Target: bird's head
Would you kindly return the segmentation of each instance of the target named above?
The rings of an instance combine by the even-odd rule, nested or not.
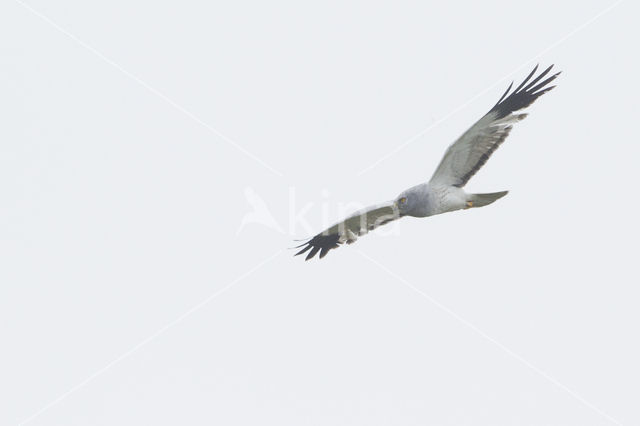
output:
[[[417,204],[419,198],[414,189],[413,188],[407,190],[403,192],[396,198],[394,203],[399,212],[400,216],[404,216],[411,215],[416,207],[416,202]]]

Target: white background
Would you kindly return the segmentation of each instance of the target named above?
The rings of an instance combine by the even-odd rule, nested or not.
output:
[[[67,425],[586,425],[639,424],[638,208],[638,3],[627,0],[608,10],[614,1],[352,2],[236,2],[117,0],[107,2],[8,0],[0,4],[0,345],[0,424]],[[493,105],[511,79],[522,80],[537,62],[562,69],[557,88],[534,103],[530,113],[467,188],[474,192],[512,191],[493,206],[428,218],[403,220],[393,236],[370,235],[313,263],[292,257],[291,241],[322,230],[323,219],[338,220],[340,203],[379,203],[429,178],[447,146]],[[250,222],[238,233],[242,219],[251,209],[244,192],[257,193],[284,232]],[[295,191],[295,209],[314,203],[304,218],[312,229],[298,225],[289,233],[290,191]],[[362,175],[357,174],[426,129],[430,129]]]

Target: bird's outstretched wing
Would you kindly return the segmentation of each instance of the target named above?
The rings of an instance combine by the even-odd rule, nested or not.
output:
[[[387,203],[371,206],[355,213],[343,221],[334,225],[295,248],[303,247],[300,251],[296,253],[296,256],[309,251],[305,259],[308,260],[312,258],[319,252],[322,259],[330,250],[338,247],[343,243],[351,244],[359,237],[378,227],[401,217],[397,208],[393,202],[387,202]]]
[[[469,180],[486,162],[493,153],[507,137],[512,128],[512,124],[526,117],[525,113],[513,114],[529,106],[540,96],[556,86],[546,86],[557,77],[559,73],[554,74],[540,82],[550,71],[553,65],[550,66],[539,75],[531,80],[537,70],[537,65],[527,77],[513,92],[509,93],[513,85],[513,81],[496,105],[449,147],[431,179],[430,183],[460,187],[464,186]]]

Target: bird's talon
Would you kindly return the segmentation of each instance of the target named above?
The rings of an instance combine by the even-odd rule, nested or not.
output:
[[[467,200],[466,205],[467,210],[468,208],[472,208],[473,207],[473,203],[472,201],[468,201]]]

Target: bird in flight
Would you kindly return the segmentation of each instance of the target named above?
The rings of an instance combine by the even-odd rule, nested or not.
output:
[[[321,259],[330,251],[344,243],[351,244],[360,236],[380,226],[405,216],[424,217],[459,210],[486,206],[506,195],[508,191],[478,194],[466,193],[463,188],[508,136],[514,123],[525,118],[527,113],[516,113],[529,106],[539,97],[556,86],[548,86],[561,72],[556,73],[544,79],[552,69],[553,64],[531,80],[538,68],[537,64],[529,76],[512,92],[513,81],[499,100],[491,110],[481,118],[448,148],[430,180],[402,192],[395,200],[369,207],[355,213],[341,222],[334,225],[295,248],[302,248],[295,256],[308,252],[305,260],[312,259],[319,251]]]

